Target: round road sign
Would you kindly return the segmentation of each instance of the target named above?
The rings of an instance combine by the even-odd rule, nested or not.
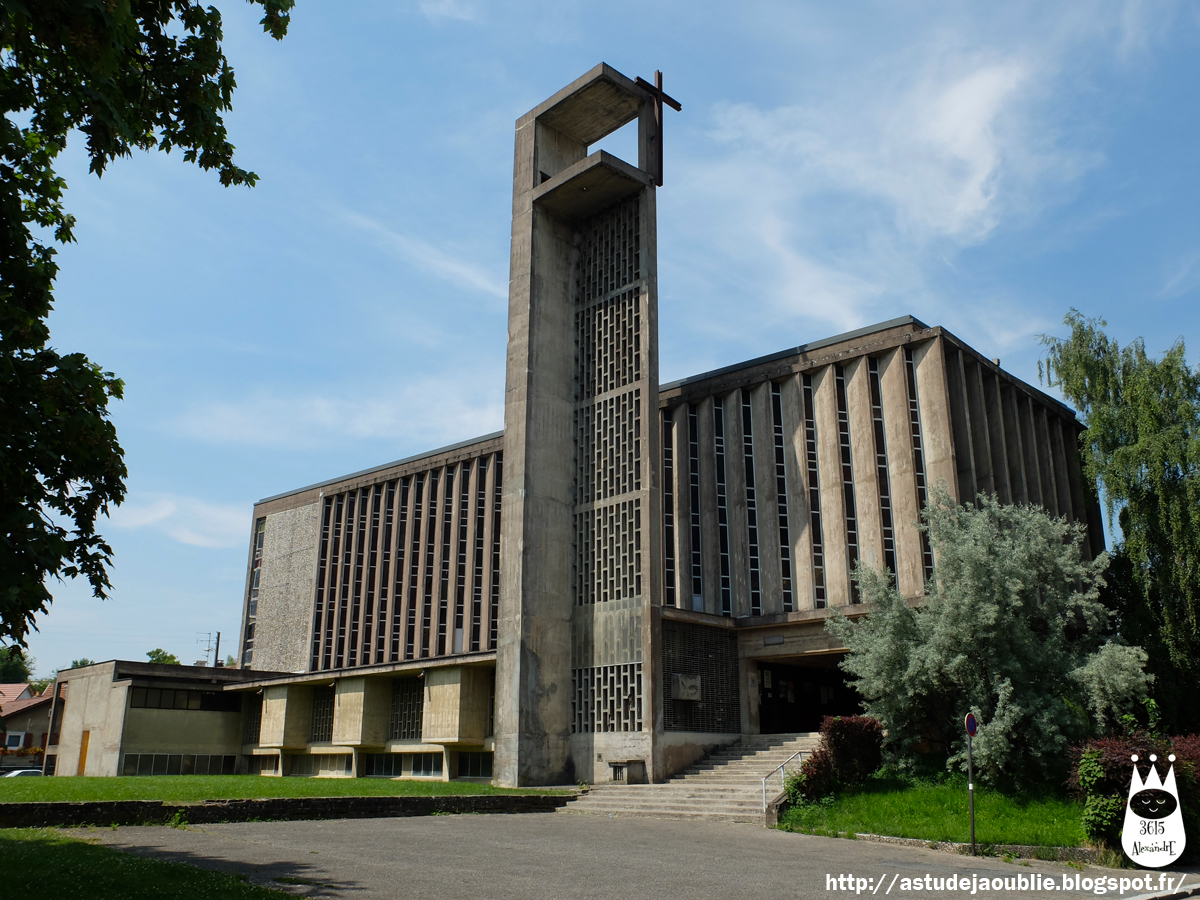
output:
[[[965,728],[968,735],[972,737],[976,735],[978,728],[977,720],[973,713],[968,713],[965,719]]]

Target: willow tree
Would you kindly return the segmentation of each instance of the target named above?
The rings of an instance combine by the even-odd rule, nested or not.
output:
[[[122,395],[123,382],[81,353],[63,353],[51,346],[48,325],[57,270],[55,244],[72,241],[74,220],[63,205],[65,183],[54,167],[71,134],[83,137],[92,172],[100,176],[110,162],[137,149],[181,150],[185,160],[217,172],[222,185],[254,185],[257,176],[236,165],[222,116],[231,106],[236,80],[222,49],[222,19],[216,8],[185,0],[0,0],[0,347],[0,642],[22,648],[35,617],[52,601],[48,579],[84,576],[98,598],[106,595],[112,550],[97,530],[97,518],[124,498],[127,472],[107,404]],[[263,29],[277,40],[284,36],[294,0],[249,0],[264,8]]]
[[[1149,356],[1140,337],[1123,348],[1103,331],[1108,324],[1071,310],[1064,320],[1071,333],[1066,340],[1046,335],[1045,378],[1075,406],[1087,427],[1080,440],[1086,475],[1096,481],[1110,521],[1119,527],[1107,597],[1118,616],[1118,629],[1128,640],[1144,645],[1150,654],[1150,669],[1159,675],[1155,693],[1169,725],[1179,731],[1200,728],[1200,706],[1195,700],[1200,684],[1200,371],[1189,368],[1182,338],[1158,359]]]
[[[1111,613],[1099,599],[1108,557],[1086,558],[1084,527],[1051,517],[1042,508],[1006,505],[981,494],[976,505],[959,506],[942,486],[934,491],[922,518],[938,565],[920,606],[910,606],[888,574],[860,566],[857,575],[863,599],[873,606],[858,622],[836,615],[825,625],[850,650],[840,667],[851,676],[867,714],[880,720],[887,732],[887,750],[893,762],[919,768],[922,763],[966,768],[963,716],[974,711],[981,724],[974,746],[977,771],[984,780],[1028,782],[1052,778],[1066,768],[1068,745],[1109,727],[1139,706],[1148,689],[1144,652],[1111,636]]]

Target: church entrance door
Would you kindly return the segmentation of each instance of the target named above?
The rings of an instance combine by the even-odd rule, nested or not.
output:
[[[798,666],[759,662],[759,715],[760,733],[783,733],[816,732],[825,716],[859,715],[861,711],[857,693],[846,684],[846,676],[840,669],[823,666]]]

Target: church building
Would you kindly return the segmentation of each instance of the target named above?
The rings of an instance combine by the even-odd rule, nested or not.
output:
[[[945,330],[906,316],[667,384],[658,383],[656,191],[662,184],[663,111],[678,104],[657,84],[629,79],[603,63],[516,121],[505,430],[264,499],[254,507],[239,653],[242,670],[222,690],[243,697],[238,772],[492,779],[501,786],[663,781],[715,748],[750,734],[813,732],[824,715],[854,713],[857,701],[837,666],[845,650],[823,628],[829,615],[864,613],[851,573],[859,562],[892,571],[903,594],[917,603],[938,563],[917,521],[935,485],[967,504],[982,492],[1087,524],[1093,555],[1104,548],[1098,501],[1082,477],[1073,410],[1006,372]],[[639,125],[637,164],[588,147],[634,119]]]

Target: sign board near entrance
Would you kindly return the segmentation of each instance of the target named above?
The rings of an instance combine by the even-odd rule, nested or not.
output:
[[[680,700],[697,701],[701,700],[701,677],[697,675],[671,674],[671,699]]]

